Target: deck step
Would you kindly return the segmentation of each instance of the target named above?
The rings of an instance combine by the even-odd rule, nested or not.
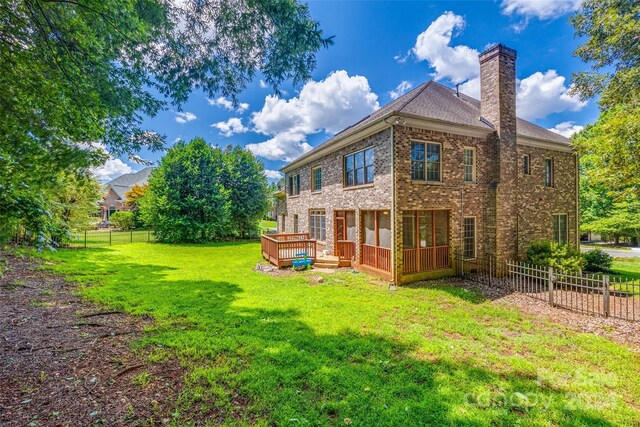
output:
[[[330,256],[324,256],[326,257],[321,257],[316,259],[314,262],[314,266],[318,268],[338,268],[339,266],[339,259],[338,257]]]

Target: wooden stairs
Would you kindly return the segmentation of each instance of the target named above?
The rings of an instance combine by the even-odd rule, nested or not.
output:
[[[314,266],[316,268],[320,268],[337,269],[340,263],[339,258],[336,256],[326,255],[328,256],[321,256],[315,259]]]

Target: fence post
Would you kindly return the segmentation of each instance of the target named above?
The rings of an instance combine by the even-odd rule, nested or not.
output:
[[[609,285],[610,279],[608,275],[603,275],[603,301],[604,315],[609,318],[610,312],[610,292]]]
[[[549,302],[550,306],[553,306],[554,304],[553,294],[554,290],[553,280],[554,280],[553,272],[553,268],[549,266],[548,273],[548,280],[549,298]]]
[[[86,250],[87,246],[87,230],[85,230],[84,233],[84,247]]]

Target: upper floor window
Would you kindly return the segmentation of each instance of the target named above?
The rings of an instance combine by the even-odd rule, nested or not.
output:
[[[348,187],[372,183],[374,182],[374,149],[372,147],[346,156],[344,157],[344,185]]]
[[[554,187],[554,164],[553,159],[545,159],[545,186],[548,187]]]
[[[471,183],[476,181],[476,148],[464,148],[464,182]]]
[[[320,167],[314,167],[316,168],[312,168],[311,175],[312,187],[312,192],[320,192],[322,189],[322,168]]]
[[[441,181],[441,145],[437,143],[431,143],[413,142],[411,148],[411,166],[412,180],[436,182]]]
[[[299,195],[300,191],[300,176],[301,175],[297,174],[289,177],[289,195],[292,196]]]
[[[531,174],[531,170],[530,157],[529,155],[524,155],[523,158],[523,172],[525,175],[529,175]]]
[[[568,218],[567,214],[554,214],[552,218],[553,218],[553,241],[562,244],[566,244],[568,241]]]
[[[293,233],[298,233],[298,215],[296,214],[294,214],[293,219]]]

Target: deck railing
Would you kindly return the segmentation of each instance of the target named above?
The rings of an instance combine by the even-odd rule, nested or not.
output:
[[[261,236],[261,244],[262,254],[265,259],[279,268],[289,266],[291,266],[293,261],[299,253],[306,253],[307,257],[315,261],[316,255],[316,240],[310,239],[308,233],[291,233],[287,234],[273,234]]]
[[[337,254],[340,260],[347,261],[351,261],[355,258],[356,254],[355,247],[355,242],[347,240],[337,240],[336,244]]]
[[[415,248],[403,249],[403,273],[408,274],[439,269],[449,268],[451,264],[450,263],[449,246],[439,246],[435,247]]]
[[[380,270],[391,272],[391,249],[389,248],[380,247],[366,244],[361,244],[361,260],[362,264],[370,266]]]

